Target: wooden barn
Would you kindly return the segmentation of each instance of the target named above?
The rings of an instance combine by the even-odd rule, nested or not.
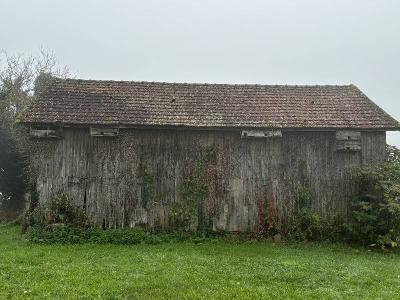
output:
[[[51,85],[31,106],[21,120],[29,129],[31,140],[30,160],[40,205],[61,193],[66,193],[75,204],[85,210],[96,225],[106,227],[139,227],[161,229],[176,227],[236,231],[254,231],[266,217],[282,223],[304,206],[324,216],[339,216],[345,218],[348,210],[349,198],[355,187],[351,180],[351,171],[356,166],[378,164],[385,158],[386,131],[399,129],[399,123],[376,105],[354,85],[332,86],[302,86],[201,84],[54,79]]]

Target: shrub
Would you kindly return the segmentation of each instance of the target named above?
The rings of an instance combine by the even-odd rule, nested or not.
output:
[[[310,201],[312,194],[305,188],[299,189],[298,198],[298,203],[301,204],[299,213],[294,216],[286,225],[282,232],[286,239],[298,241],[344,241],[365,246],[376,247],[386,250],[390,248],[400,248],[400,151],[396,147],[388,146],[387,151],[387,157],[386,162],[378,166],[370,167],[363,166],[355,169],[353,178],[358,188],[358,192],[352,197],[349,218],[347,223],[342,223],[338,218],[323,218],[311,210],[307,205]]]
[[[383,249],[396,248],[400,248],[400,153],[398,149],[394,147],[388,147],[388,152],[387,161],[382,165],[374,167],[364,167],[355,169],[354,173],[354,177],[358,185],[359,190],[352,200],[349,224],[347,226],[347,239],[351,242],[373,247],[379,247]]]
[[[341,241],[342,227],[340,221],[335,217],[322,217],[311,209],[311,205],[313,201],[314,196],[310,188],[309,188],[308,179],[305,184],[299,185],[297,192],[297,202],[298,212],[289,219],[283,227],[283,234],[286,239],[293,241],[307,242],[308,241]]]
[[[90,226],[90,221],[84,210],[81,209],[72,203],[72,202],[65,194],[61,194],[56,197],[52,199],[46,204],[40,204],[28,214],[28,226],[47,226],[59,224],[73,225],[77,227],[85,228]]]
[[[287,239],[295,241],[302,241],[300,242],[309,241],[341,241],[342,227],[340,223],[334,218],[329,219],[327,218],[323,218],[318,214],[307,208],[303,208],[302,210],[289,221],[284,230],[284,234]]]

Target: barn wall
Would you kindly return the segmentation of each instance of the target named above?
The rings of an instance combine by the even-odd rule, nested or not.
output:
[[[348,203],[348,195],[354,190],[350,183],[351,169],[360,164],[374,164],[383,160],[385,151],[385,132],[362,132],[362,152],[335,152],[335,132],[283,132],[283,138],[257,139],[241,139],[239,131],[140,130],[122,129],[118,138],[91,137],[87,129],[64,129],[64,138],[60,140],[40,139],[34,140],[32,160],[37,173],[37,186],[40,202],[44,203],[60,192],[66,192],[76,204],[84,209],[98,226],[113,227],[128,227],[165,228],[181,225],[195,229],[201,227],[233,231],[252,231],[256,229],[259,217],[265,214],[276,214],[280,223],[301,207],[307,206],[324,216],[340,215],[346,218]],[[298,194],[307,190],[312,195],[310,203],[300,203]]]

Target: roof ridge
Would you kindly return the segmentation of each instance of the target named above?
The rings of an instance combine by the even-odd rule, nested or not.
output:
[[[197,82],[178,82],[156,81],[146,81],[124,80],[113,80],[93,79],[71,78],[63,78],[55,77],[55,80],[59,82],[66,81],[77,82],[100,83],[108,83],[141,84],[151,84],[174,85],[211,86],[239,86],[262,87],[297,87],[301,88],[318,87],[350,87],[355,85],[351,83],[349,84],[287,84],[270,84],[248,83],[211,83],[203,82],[205,83]]]

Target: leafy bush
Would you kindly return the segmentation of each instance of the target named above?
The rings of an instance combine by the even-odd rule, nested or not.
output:
[[[297,190],[297,202],[298,212],[289,219],[283,227],[282,232],[285,239],[292,241],[306,242],[309,241],[339,241],[344,240],[341,238],[342,232],[342,227],[338,219],[334,217],[327,218],[320,215],[312,210],[311,206],[314,196],[309,186],[308,180],[305,180],[305,183],[300,185]]]
[[[46,204],[38,205],[33,211],[29,213],[28,218],[28,222],[31,227],[32,225],[39,226],[47,226],[51,225],[60,224],[72,225],[78,227],[85,228],[90,226],[90,221],[84,210],[81,209],[74,205],[68,197],[64,194],[61,194],[56,197],[52,199]]]
[[[382,165],[375,167],[367,167],[357,168],[354,173],[354,177],[359,187],[359,191],[353,198],[351,207],[350,220],[347,226],[347,239],[351,242],[373,247],[379,247],[383,249],[394,248],[400,248],[400,151],[394,147],[388,147],[388,152],[387,161]]]
[[[123,244],[127,245],[142,244],[156,244],[170,242],[191,242],[197,244],[207,241],[221,239],[228,240],[228,235],[220,232],[214,233],[202,233],[179,231],[171,233],[153,233],[139,229],[103,229],[91,227],[87,228],[81,228],[71,225],[60,225],[54,226],[48,226],[46,227],[37,225],[29,228],[26,235],[29,240],[36,243],[55,244],[53,243],[68,244],[79,244],[83,243],[106,244]]]
[[[323,240],[336,241],[345,241],[356,244],[360,244],[364,246],[375,247],[386,250],[390,248],[400,248],[400,150],[395,147],[388,146],[387,151],[387,158],[384,164],[372,167],[365,166],[354,169],[353,177],[358,188],[357,192],[352,198],[348,222],[344,223],[335,218],[329,219],[322,218],[317,214],[311,211],[307,206],[300,209],[300,212],[290,220],[284,229],[284,235],[288,240],[305,241],[319,241]],[[312,195],[305,189],[299,191],[299,203],[310,203],[309,199]]]
[[[287,239],[295,241],[340,241],[342,233],[342,227],[338,221],[334,218],[331,219],[323,218],[318,214],[307,208],[302,208],[300,212],[291,219],[284,230],[284,234]]]

